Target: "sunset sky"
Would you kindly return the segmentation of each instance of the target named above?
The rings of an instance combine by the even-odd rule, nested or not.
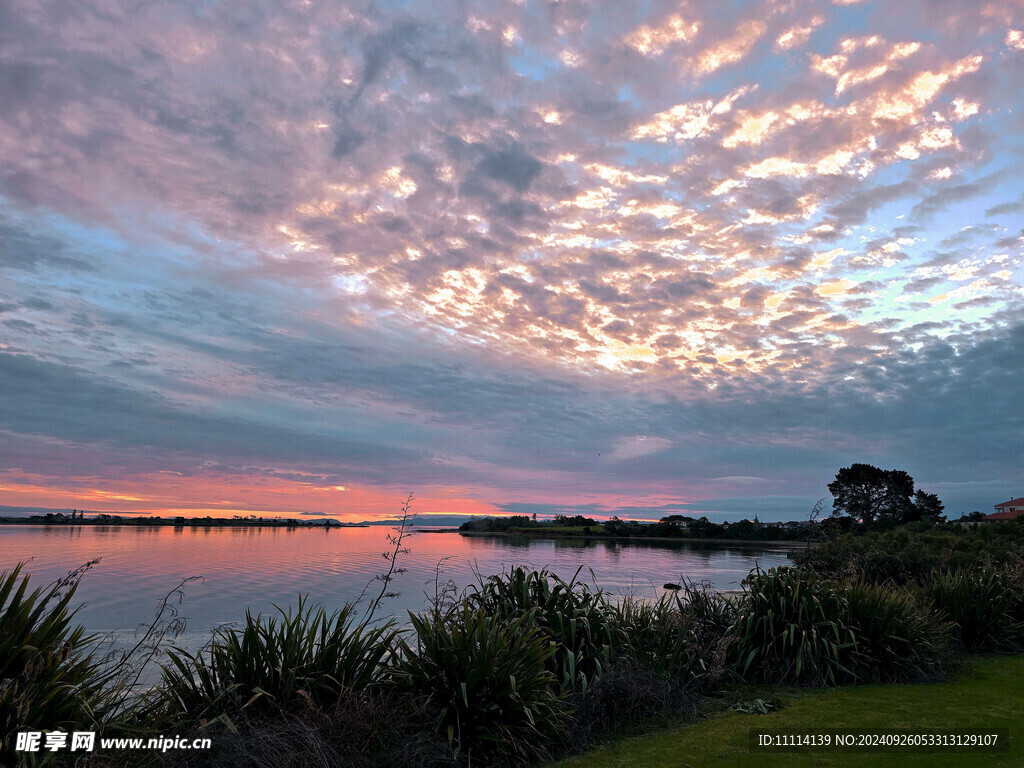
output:
[[[392,516],[411,489],[421,514],[579,513],[652,519],[682,511],[722,520],[804,518],[839,468],[857,461],[906,470],[955,515],[1024,495],[1024,8],[1020,1],[560,2],[130,2],[126,0],[12,1],[0,4],[0,505],[158,514],[326,515],[350,521]]]

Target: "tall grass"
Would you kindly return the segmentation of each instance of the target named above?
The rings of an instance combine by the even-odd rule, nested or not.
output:
[[[461,762],[436,728],[436,711],[415,696],[364,691],[344,693],[336,705],[327,712],[309,708],[252,717],[245,711],[235,717],[236,730],[220,729],[212,738],[212,748],[207,750],[173,751],[163,754],[124,753],[113,756],[126,768],[347,768],[458,768]],[[176,731],[190,738],[211,736],[209,731],[198,725]]]

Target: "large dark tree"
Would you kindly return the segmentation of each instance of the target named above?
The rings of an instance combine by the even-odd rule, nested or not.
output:
[[[834,481],[827,486],[833,497],[833,515],[848,515],[868,523],[881,519],[889,519],[903,523],[914,516],[914,481],[909,474],[901,470],[884,470],[871,465],[856,463],[839,470]]]

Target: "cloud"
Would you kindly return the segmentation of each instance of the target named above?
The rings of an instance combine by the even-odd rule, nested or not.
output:
[[[664,438],[642,435],[619,440],[609,455],[611,459],[619,461],[633,459],[663,451],[671,447],[671,441]]]
[[[67,245],[56,238],[34,235],[17,226],[14,222],[0,222],[0,268],[7,270],[18,270],[37,273],[42,268],[78,271],[95,271],[95,267],[86,259],[66,254],[71,250]]]
[[[787,29],[778,36],[775,43],[775,47],[782,50],[788,50],[798,48],[804,45],[809,39],[815,30],[825,22],[824,16],[816,15],[807,20],[806,24],[797,24]]]
[[[999,179],[999,173],[980,178],[977,182],[969,182],[946,187],[926,197],[914,205],[911,211],[911,219],[926,220],[954,203],[969,200],[978,196],[992,187]]]
[[[1018,200],[1001,203],[985,210],[985,216],[998,216],[1024,212],[1024,196]]]
[[[693,40],[699,31],[701,24],[697,21],[688,20],[680,14],[673,14],[666,19],[664,23],[659,26],[651,26],[644,24],[638,27],[626,37],[626,44],[632,47],[645,56],[660,56],[667,49],[679,43],[687,43]]]
[[[757,42],[764,34],[767,26],[762,22],[753,20],[743,22],[737,26],[734,35],[706,49],[698,55],[694,67],[695,71],[702,75],[709,75],[724,66],[737,63],[747,56]]]
[[[1000,482],[1019,471],[973,435],[998,423],[994,409],[1016,385],[990,373],[977,382],[950,360],[1000,368],[984,337],[1016,343],[1021,297],[1020,183],[1015,174],[1018,101],[1015,5],[996,1],[979,10],[913,0],[898,7],[875,6],[852,33],[850,10],[834,4],[493,3],[467,16],[461,8],[251,4],[243,12],[156,4],[128,16],[99,3],[79,2],[73,25],[55,5],[21,5],[4,10],[0,130],[0,256],[5,428],[13,438],[7,465],[34,478],[60,476],[60,460],[87,446],[101,447],[89,470],[114,483],[117,470],[194,472],[203,462],[302,491],[304,465],[328,486],[386,485],[397,477],[516,504],[573,493],[572,504],[605,503],[654,509],[679,499],[733,497],[707,479],[779,472],[803,499],[812,497],[829,465],[859,452],[889,463],[902,454],[935,475],[963,464]],[[963,229],[989,216],[998,228]]]

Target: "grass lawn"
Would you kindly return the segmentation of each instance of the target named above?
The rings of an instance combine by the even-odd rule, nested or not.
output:
[[[769,695],[781,700],[783,708],[763,715],[744,714],[727,710],[702,721],[614,742],[557,764],[557,768],[700,768],[704,766],[770,768],[777,766],[819,768],[917,765],[922,766],[1024,766],[1024,656],[976,658],[948,682],[912,685],[869,685],[827,690],[778,689],[736,693],[734,701]],[[787,752],[755,753],[747,749],[750,728],[798,734],[810,729],[820,732],[899,729],[983,731],[1002,729],[1009,730],[1009,753],[939,753],[935,752],[858,754],[820,751],[804,753]]]

